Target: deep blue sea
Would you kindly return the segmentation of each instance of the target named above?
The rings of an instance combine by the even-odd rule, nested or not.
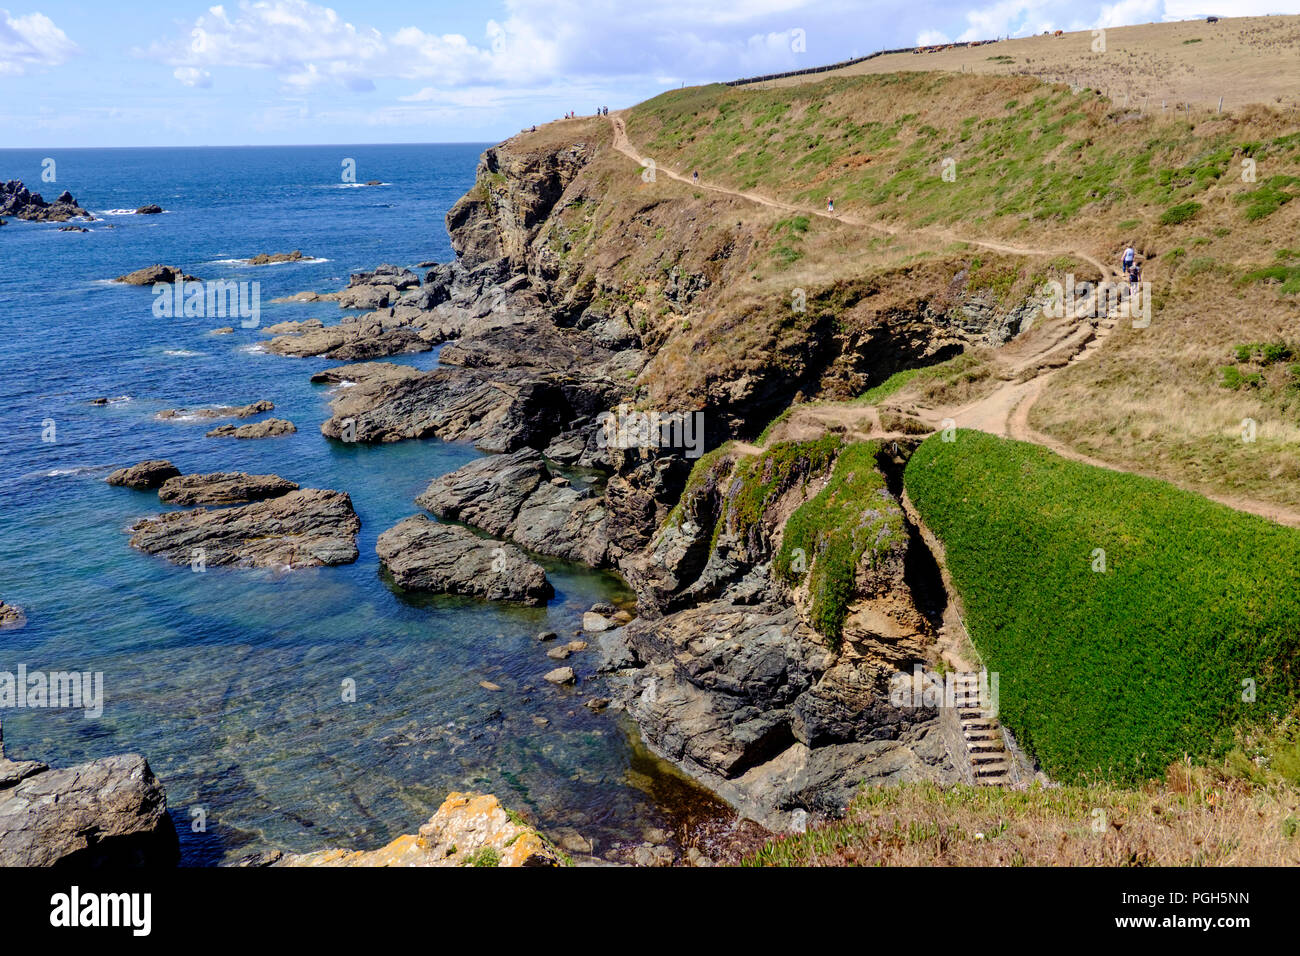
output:
[[[591,603],[627,595],[617,577],[552,560],[543,561],[558,594],[544,609],[399,594],[381,578],[373,546],[379,533],[418,510],[412,501],[430,480],[480,456],[470,445],[427,440],[375,446],[335,444],[320,436],[330,393],[307,379],[334,361],[278,357],[257,349],[266,336],[231,319],[154,318],[151,289],[110,284],[105,280],[152,263],[173,264],[202,279],[260,280],[263,324],[316,317],[332,324],[344,314],[332,303],[270,305],[277,296],[342,288],[352,270],[452,258],[443,215],[471,184],[482,145],[452,145],[0,151],[0,180],[19,179],[51,201],[64,188],[99,217],[85,234],[13,220],[0,229],[0,599],[26,608],[26,628],[0,631],[0,669],[99,671],[104,675],[104,713],[97,719],[61,710],[0,710],[8,756],[63,764],[124,752],[143,752],[165,785],[186,865],[216,864],[266,849],[373,848],[419,827],[453,788],[490,791],[555,834],[575,830],[601,852],[654,826],[676,831],[717,808],[645,751],[620,718],[582,706],[599,691],[591,650],[569,659],[583,680],[576,689],[556,689],[540,679],[554,665],[534,636],[544,629],[570,636]],[[149,458],[169,458],[184,472],[231,470],[278,474],[305,486],[348,491],[362,520],[355,565],[287,572],[217,568],[198,573],[131,550],[126,529],[136,519],[165,510],[154,494],[107,486],[109,470]],[[205,424],[157,421],[161,408],[247,403],[263,398],[299,427],[292,437],[250,441],[204,438]],[[248,268],[235,260],[294,249],[321,261]],[[357,181],[382,180],[380,187],[343,184],[341,163],[355,159]],[[167,211],[150,217],[115,212],[153,202]],[[426,369],[437,362],[437,352],[394,359]],[[57,183],[40,182],[45,157],[56,159]],[[358,701],[343,702],[342,684],[354,679]],[[95,408],[98,396],[130,399]]]

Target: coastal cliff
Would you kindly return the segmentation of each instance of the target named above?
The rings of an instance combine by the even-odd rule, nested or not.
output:
[[[607,120],[555,124],[491,147],[480,160],[475,184],[446,216],[456,261],[436,266],[373,322],[445,344],[438,367],[426,373],[378,362],[340,367],[327,380],[356,383],[336,398],[326,437],[385,442],[436,434],[498,453],[433,482],[416,504],[537,552],[618,570],[637,592],[639,619],[599,636],[609,696],[635,720],[648,744],[750,817],[775,830],[798,826],[799,814],[838,815],[861,784],[959,779],[933,709],[893,706],[888,693],[892,675],[938,662],[944,597],[932,562],[898,505],[898,479],[912,440],[862,443],[834,435],[749,446],[773,414],[799,401],[853,396],[894,374],[1014,339],[1036,309],[1027,272],[996,289],[982,281],[999,259],[961,254],[821,276],[791,292],[757,280],[795,227],[749,202],[649,182],[614,147]],[[609,415],[645,412],[691,416],[703,410],[697,442],[610,441]],[[447,553],[408,554],[386,536],[385,559],[440,567]],[[846,542],[828,540],[827,495],[836,518],[870,530]],[[580,490],[569,485],[570,471],[588,476]]]

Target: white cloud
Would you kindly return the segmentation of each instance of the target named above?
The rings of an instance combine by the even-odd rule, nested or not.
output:
[[[196,87],[211,87],[211,77],[209,72],[193,67],[178,67],[173,72],[173,76],[185,86]]]
[[[79,52],[78,46],[68,38],[66,34],[47,17],[39,12],[13,17],[8,10],[0,9],[0,75],[22,75],[30,70],[60,65]]]

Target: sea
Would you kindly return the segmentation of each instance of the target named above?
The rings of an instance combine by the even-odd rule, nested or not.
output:
[[[288,147],[0,150],[0,180],[19,179],[51,201],[65,189],[98,218],[82,233],[11,219],[0,231],[0,599],[26,608],[26,627],[0,631],[0,673],[72,671],[103,674],[103,714],[56,708],[0,708],[7,756],[63,766],[119,753],[142,753],[163,783],[185,866],[225,865],[269,850],[372,849],[419,828],[454,789],[489,792],[570,846],[599,857],[661,831],[677,841],[727,818],[725,808],[646,749],[624,715],[583,705],[602,693],[593,649],[572,655],[578,685],[556,688],[541,679],[555,664],[536,635],[549,630],[574,640],[583,611],[596,602],[626,603],[631,596],[617,575],[540,557],[557,594],[543,609],[403,592],[384,577],[374,551],[377,535],[419,509],[413,500],[433,479],[482,456],[472,445],[431,439],[376,445],[335,443],[319,434],[333,392],[308,378],[337,361],[270,355],[263,327],[286,320],[320,318],[328,325],[347,315],[333,303],[271,303],[300,291],[334,292],[359,270],[452,259],[444,214],[471,185],[483,143]],[[307,487],[347,491],[361,519],[358,561],[346,566],[288,571],[182,567],[128,548],[130,524],[168,509],[155,494],[106,485],[110,470],[152,458],[169,458],[184,473],[222,471],[277,474]],[[155,315],[152,289],[111,283],[112,278],[156,262],[176,266],[201,279],[260,283],[259,327],[228,318]],[[291,436],[258,440],[205,438],[213,422],[158,419],[161,410],[243,404],[266,399],[299,429]],[[306,260],[252,268],[243,259],[296,249]],[[438,350],[394,359],[426,370],[438,363]],[[161,215],[134,215],[147,202],[163,207]]]

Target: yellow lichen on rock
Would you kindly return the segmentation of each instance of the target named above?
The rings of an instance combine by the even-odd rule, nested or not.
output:
[[[535,830],[504,809],[493,795],[452,792],[417,835],[406,834],[375,851],[352,851],[333,849],[285,856],[276,865],[298,867],[322,867],[529,866],[560,866],[565,862],[561,854]]]

